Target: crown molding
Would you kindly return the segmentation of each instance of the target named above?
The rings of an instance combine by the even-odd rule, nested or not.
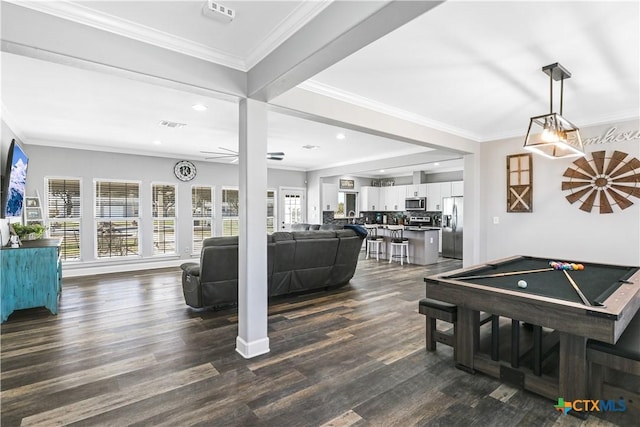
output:
[[[26,144],[29,143],[27,138],[22,129],[18,124],[14,117],[11,114],[5,106],[4,102],[0,101],[0,118],[6,125],[15,135],[20,141]]]
[[[335,0],[319,0],[317,1],[303,2],[278,25],[272,29],[263,42],[250,52],[246,60],[246,66],[247,70],[252,68],[272,52],[285,41],[302,28],[331,4]]]
[[[303,2],[278,25],[273,29],[263,41],[244,58],[221,51],[190,40],[186,39],[114,16],[67,0],[62,0],[53,2],[28,0],[4,0],[10,3],[115,34],[135,40],[191,56],[241,71],[246,72],[269,54],[331,4],[335,0],[323,0],[308,2]]]
[[[581,120],[583,125],[578,126],[582,134],[587,129],[592,128],[597,126],[614,125],[617,123],[625,122],[635,120],[639,120],[640,116],[640,112],[636,109],[631,109],[618,112],[614,114],[605,113],[596,117],[587,118],[586,120]],[[514,138],[522,138],[524,141],[526,126],[526,119],[522,128],[516,129],[506,130],[499,132],[486,135],[482,138],[478,139],[478,142],[488,142]]]
[[[13,4],[81,24],[112,33],[145,43],[177,52],[242,71],[248,71],[243,59],[192,41],[169,34],[158,30],[104,13],[91,8],[64,0],[52,2],[44,1],[16,0],[4,0]]]
[[[393,107],[377,101],[318,82],[311,79],[298,85],[299,88],[338,100],[394,117],[437,130],[478,142],[482,139],[479,135],[470,133],[464,130],[450,126],[434,120],[431,120],[417,114],[408,111]]]

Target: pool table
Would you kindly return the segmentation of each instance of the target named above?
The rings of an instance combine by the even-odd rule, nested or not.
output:
[[[633,267],[582,262],[574,260],[557,260],[584,264],[584,270],[567,272],[584,297],[581,297],[564,272],[549,267],[550,259],[525,256],[514,256],[432,276],[425,278],[426,296],[458,305],[456,340],[456,363],[458,367],[471,372],[479,371],[497,377],[554,400],[561,397],[566,401],[588,398],[587,382],[588,374],[586,355],[587,338],[610,343],[615,343],[640,307],[640,268]],[[553,378],[535,373],[524,367],[506,365],[502,362],[479,352],[479,315],[480,311],[555,330],[559,339],[559,355],[558,378]],[[517,285],[519,280],[527,281],[526,289]]]

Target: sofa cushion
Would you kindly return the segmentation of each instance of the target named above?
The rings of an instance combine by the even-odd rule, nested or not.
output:
[[[238,274],[238,246],[224,245],[214,245],[203,247],[201,253],[201,268],[200,279],[202,283],[215,282],[230,280],[237,280]]]
[[[343,225],[333,224],[322,224],[321,226],[320,224],[319,230],[340,230],[344,228],[344,226]]]
[[[203,247],[216,246],[223,246],[238,245],[238,236],[231,236],[229,237],[216,237],[208,238],[203,241]]]
[[[292,233],[294,240],[299,240],[320,239],[332,239],[336,237],[336,232],[327,230],[318,230],[314,231],[298,231]]]
[[[294,231],[300,231],[309,230],[310,224],[299,223],[297,224],[292,224],[291,226],[291,230]]]
[[[280,240],[275,243],[273,253],[274,257],[273,262],[273,272],[270,278],[269,287],[269,295],[274,296],[281,295],[289,293],[292,273],[295,268],[295,263],[296,241],[292,239],[288,240]]]
[[[293,234],[290,232],[274,232],[271,236],[274,242],[293,240]]]
[[[331,272],[335,263],[339,239],[334,237],[326,238],[310,238],[296,239],[296,246],[294,264],[295,268],[291,280],[290,290],[294,291],[319,288],[329,286],[331,276]],[[329,233],[335,235],[335,232],[317,231],[313,232],[314,233]],[[295,237],[299,233],[293,233]]]
[[[337,237],[341,238],[346,237],[357,237],[357,235],[355,231],[351,229],[344,229],[340,230],[336,230],[335,232]]]
[[[180,268],[185,272],[190,275],[195,276],[199,276],[200,274],[200,264],[193,262],[187,262],[189,263],[184,263],[180,265]]]
[[[347,283],[354,275],[363,240],[352,230],[340,230],[335,232],[339,238],[339,243],[337,251],[335,263],[332,272],[330,281],[332,286],[339,286]]]

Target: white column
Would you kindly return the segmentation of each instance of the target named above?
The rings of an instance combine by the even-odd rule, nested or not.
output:
[[[267,335],[267,308],[268,302],[267,279],[267,233],[266,220],[267,164],[266,160],[267,144],[267,111],[265,103],[249,99],[241,99],[239,109],[240,118],[239,141],[239,267],[238,300],[238,335],[236,341],[236,351],[246,358],[251,358],[269,352],[269,339]]]

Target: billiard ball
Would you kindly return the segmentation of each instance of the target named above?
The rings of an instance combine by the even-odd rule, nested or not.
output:
[[[520,288],[526,288],[527,286],[527,282],[523,280],[519,280],[517,283],[517,286]]]

